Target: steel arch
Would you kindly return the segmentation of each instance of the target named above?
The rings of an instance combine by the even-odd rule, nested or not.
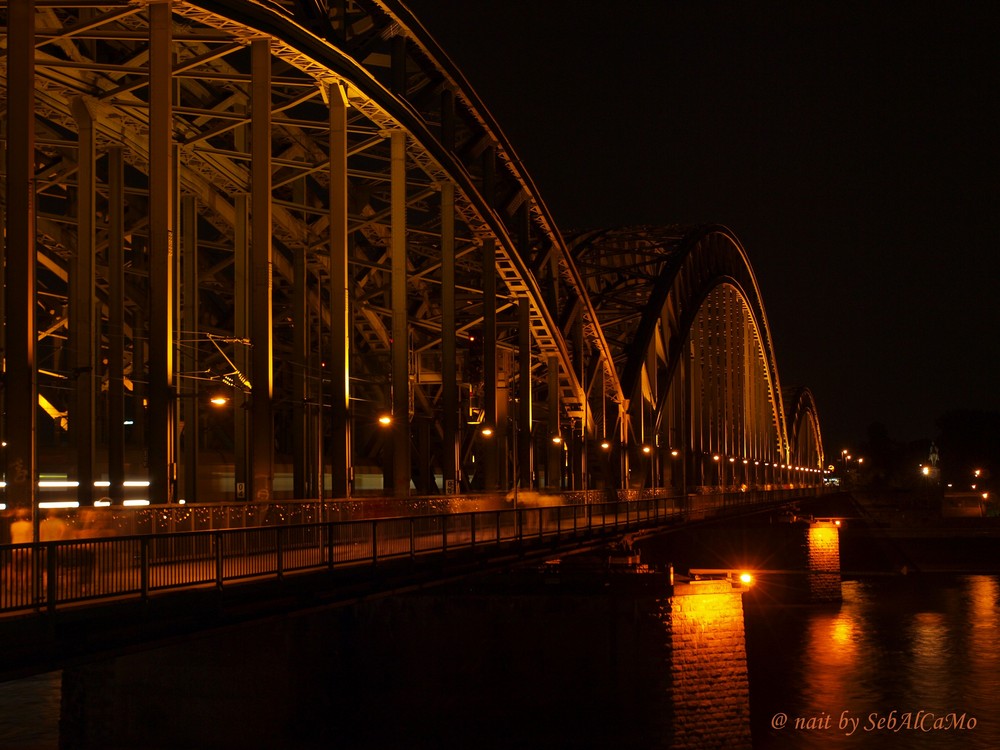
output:
[[[120,501],[126,466],[141,466],[148,451],[150,498],[161,503],[197,495],[199,455],[231,455],[230,497],[271,497],[277,452],[292,466],[293,496],[322,496],[327,465],[335,495],[359,488],[348,468],[376,466],[399,493],[465,480],[462,464],[479,451],[486,466],[475,480],[486,490],[530,483],[534,453],[547,454],[546,484],[588,486],[586,457],[610,411],[629,410],[643,364],[628,352],[649,349],[672,283],[710,293],[699,277],[725,278],[744,294],[762,327],[771,390],[777,393],[777,374],[756,282],[735,237],[721,227],[686,239],[693,262],[677,254],[643,283],[606,261],[602,280],[582,250],[609,234],[564,239],[510,144],[462,75],[403,4],[394,0],[304,1],[193,0],[53,2],[23,0],[0,7],[4,38],[30,38],[32,59],[9,55],[0,71],[8,151],[28,150],[34,168],[6,170],[5,208],[23,188],[38,198],[29,216],[4,215],[8,236],[35,236],[35,243],[6,247],[11,286],[31,277],[31,314],[8,304],[4,332],[12,340],[26,331],[39,350],[28,377],[9,380],[5,404],[33,403],[35,388],[50,418],[39,425],[45,452],[27,457],[32,467],[52,467],[74,453],[82,502],[92,502],[92,479],[110,484],[112,500]],[[608,314],[613,302],[646,308],[636,337]],[[228,417],[212,411],[206,400],[216,385],[231,387],[236,408]],[[14,445],[34,445],[34,425],[10,419],[3,429]],[[564,448],[552,448],[546,433],[568,438],[572,480],[559,475]],[[382,411],[392,411],[396,421],[388,440],[375,424]],[[13,503],[33,502],[35,487],[7,488]],[[9,94],[27,81],[34,93],[13,103]],[[499,440],[483,441],[478,426],[496,427]],[[104,469],[94,449],[98,443],[110,453]]]
[[[570,240],[573,256],[584,277],[612,349],[627,405],[618,412],[615,436],[623,455],[638,459],[635,446],[648,441],[645,434],[658,432],[677,372],[692,356],[692,329],[710,297],[722,288],[732,289],[749,313],[745,332],[759,345],[760,370],[765,383],[771,447],[759,445],[756,451],[707,445],[703,451],[714,456],[724,449],[730,461],[765,461],[785,471],[794,464],[790,456],[785,414],[769,326],[760,291],[745,251],[732,231],[719,225],[699,226],[636,227],[583,233]],[[659,448],[674,451],[681,445],[692,442],[677,436]]]

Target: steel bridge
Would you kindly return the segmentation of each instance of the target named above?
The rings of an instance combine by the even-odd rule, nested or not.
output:
[[[80,505],[123,503],[132,484],[153,504],[351,497],[374,491],[396,495],[521,490],[659,489],[670,493],[795,488],[822,482],[823,452],[816,407],[808,391],[781,389],[765,308],[746,252],[733,232],[722,226],[643,227],[571,233],[560,231],[516,153],[468,83],[409,10],[398,0],[76,0],[6,0],[0,5],[3,150],[4,449],[7,509],[36,508],[46,487],[68,486]]]

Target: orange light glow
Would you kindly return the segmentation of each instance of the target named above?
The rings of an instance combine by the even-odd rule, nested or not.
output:
[[[378,419],[378,423],[383,426],[389,426],[392,422],[392,417],[389,415],[381,415]]]
[[[740,574],[739,579],[744,585],[751,585],[753,582],[753,576],[748,572],[744,572]]]
[[[486,427],[481,430],[481,434],[485,437],[490,437],[494,434],[493,429],[489,427]]]
[[[609,442],[605,440],[601,442],[600,447],[604,450],[609,450],[611,446]]]

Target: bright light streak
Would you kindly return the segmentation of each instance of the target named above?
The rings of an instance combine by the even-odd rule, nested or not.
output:
[[[748,572],[744,572],[740,574],[739,579],[744,585],[749,585],[753,583],[753,576]]]
[[[93,483],[93,487],[110,487],[110,481],[104,480],[98,480]]]
[[[94,507],[107,507],[111,505],[111,502],[108,500],[98,500],[94,502]]]
[[[150,487],[150,480],[127,480],[123,482],[123,487]]]
[[[39,488],[71,488],[79,486],[79,482],[70,480],[42,480],[38,482]]]
[[[47,509],[70,508],[75,508],[79,507],[79,503],[76,501],[46,501],[44,502],[39,502],[37,507]]]
[[[132,499],[123,501],[123,506],[148,506],[151,502],[147,499]]]

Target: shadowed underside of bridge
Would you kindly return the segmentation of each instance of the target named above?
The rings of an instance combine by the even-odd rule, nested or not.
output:
[[[151,501],[336,497],[384,488],[394,493],[521,489],[742,488],[818,484],[824,457],[815,405],[807,391],[782,392],[763,303],[745,251],[731,231],[722,226],[638,228],[561,235],[513,150],[465,80],[408,10],[393,0],[87,2],[8,1],[2,5],[3,208],[6,489],[8,507],[36,505],[40,474],[69,479],[82,505],[103,495],[121,503],[127,481],[148,480]]]

